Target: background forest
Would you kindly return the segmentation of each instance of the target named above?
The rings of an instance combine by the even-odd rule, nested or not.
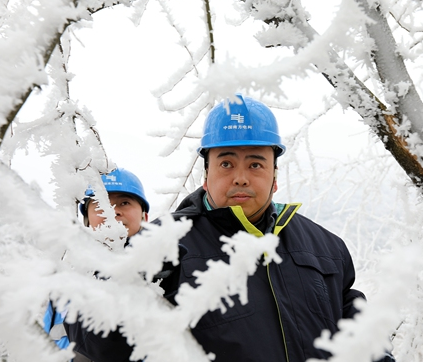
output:
[[[230,276],[248,274],[236,261],[245,239],[226,241],[234,249],[229,270],[213,270],[203,273],[228,285],[226,295],[219,295],[206,281],[198,289],[181,293],[179,307],[172,309],[160,300],[160,287],[149,282],[164,260],[177,261],[177,240],[190,228],[189,222],[173,222],[168,213],[187,195],[202,184],[202,162],[195,155],[205,115],[219,101],[240,91],[261,100],[274,109],[287,152],[279,161],[277,202],[303,202],[300,212],[342,237],[351,251],[357,271],[356,288],[362,290],[369,300],[356,320],[340,322],[340,331],[331,341],[325,334],[317,343],[334,354],[332,361],[369,361],[386,347],[390,335],[397,361],[423,361],[423,298],[422,294],[423,216],[422,194],[423,166],[423,4],[416,0],[333,0],[324,2],[287,0],[142,0],[130,1],[0,0],[0,351],[3,361],[67,361],[73,352],[57,350],[42,331],[40,323],[48,297],[67,310],[69,320],[80,312],[89,327],[106,332],[122,325],[130,343],[136,343],[133,359],[148,355],[148,361],[209,361],[190,335],[189,329],[208,309],[221,307],[220,298],[233,292],[246,293],[242,277],[234,286]],[[104,227],[94,232],[83,227],[76,213],[76,203],[83,198],[87,185],[101,185],[100,175],[111,170],[117,165],[138,174],[143,183],[151,206],[150,218],[163,217],[163,227],[150,227],[130,251],[123,249],[122,228],[111,216]],[[252,265],[273,240],[266,240],[250,250]],[[106,284],[90,277],[94,269],[112,277]],[[108,215],[113,215],[104,192],[98,199]],[[146,281],[139,279],[139,272],[146,272]],[[217,303],[208,305],[212,295]]]

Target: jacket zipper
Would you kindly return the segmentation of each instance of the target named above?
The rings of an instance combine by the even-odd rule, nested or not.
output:
[[[281,231],[289,222],[300,207],[302,203],[296,203],[294,204],[287,204],[277,218],[273,233],[278,236]],[[281,313],[272,282],[270,275],[270,263],[267,266],[267,274],[269,282],[270,287],[274,298],[277,309],[279,321],[285,352],[286,362],[289,362],[288,348],[287,347],[286,338],[282,320]]]
[[[285,351],[286,361],[287,362],[289,362],[288,350],[286,340],[285,334],[282,321],[280,309],[278,304],[277,300],[272,283],[270,275],[270,264],[268,264],[267,267],[267,274],[270,286],[275,302],[277,309],[280,327],[281,329],[282,337]]]
[[[285,205],[277,218],[273,233],[278,236],[280,232],[289,222],[300,207],[302,203],[294,203]],[[245,228],[247,232],[254,235],[258,237],[263,236],[263,233],[250,223],[244,214],[240,206],[232,206],[231,208],[233,213],[241,222]],[[287,344],[281,316],[281,313],[274,290],[271,279],[270,274],[269,263],[266,268],[270,287],[274,298],[278,313],[279,322],[281,329],[282,336],[285,352],[286,362],[289,362],[289,358]]]

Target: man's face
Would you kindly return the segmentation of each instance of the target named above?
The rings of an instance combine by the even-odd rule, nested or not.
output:
[[[135,235],[140,230],[143,211],[139,202],[132,196],[124,193],[112,192],[109,195],[110,204],[115,206],[115,218],[117,221],[121,221],[128,231],[128,237]],[[89,223],[91,227],[96,228],[105,221],[105,218],[98,215],[103,213],[103,210],[97,209],[98,203],[96,202],[90,202],[88,205],[87,212]]]
[[[218,208],[238,205],[242,207],[244,213],[251,222],[257,221],[267,208],[271,201],[273,193],[278,189],[274,177],[274,153],[272,147],[223,147],[221,148],[212,148],[208,153],[208,175],[203,185],[204,190],[208,192],[208,201],[214,208]]]

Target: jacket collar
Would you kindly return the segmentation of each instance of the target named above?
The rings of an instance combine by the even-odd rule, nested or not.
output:
[[[241,219],[246,219],[242,212],[238,210],[235,212],[229,207],[216,209],[212,209],[208,202],[204,202],[206,193],[202,187],[199,187],[198,189],[189,195],[182,201],[173,215],[176,219],[180,219],[183,216],[190,218],[201,215],[205,215],[210,221],[216,227],[225,235],[232,235],[238,231],[248,229],[245,225],[248,223],[254,228],[258,229],[262,234],[272,232],[278,212],[277,207],[273,202],[268,207],[260,220],[253,225],[248,222]],[[238,216],[241,212],[243,215]]]

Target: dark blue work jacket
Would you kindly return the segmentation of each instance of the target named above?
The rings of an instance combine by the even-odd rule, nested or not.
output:
[[[357,311],[353,306],[353,300],[358,297],[365,298],[362,293],[351,288],[355,278],[355,272],[350,254],[342,240],[330,232],[301,215],[289,213],[284,205],[274,204],[266,210],[263,231],[269,224],[273,226],[271,232],[278,234],[280,241],[277,250],[283,261],[279,264],[273,262],[264,267],[260,262],[255,274],[248,279],[248,304],[242,305],[235,296],[235,306],[230,308],[223,314],[219,311],[208,312],[191,331],[206,351],[216,353],[216,362],[249,361],[283,361],[300,362],[312,357],[325,359],[330,356],[326,351],[315,349],[313,342],[325,328],[332,333],[337,331],[337,321],[342,318],[351,318]],[[171,301],[180,284],[187,282],[195,286],[194,270],[207,270],[206,261],[211,260],[229,261],[228,255],[221,250],[223,243],[219,240],[222,235],[231,236],[241,230],[259,236],[263,233],[247,220],[239,206],[212,210],[206,210],[203,203],[204,190],[199,189],[185,200],[174,214],[175,218],[185,216],[193,220],[193,226],[189,233],[179,242],[188,250],[181,260],[180,267],[169,280],[163,282],[167,296]],[[278,226],[288,222],[285,227]]]

